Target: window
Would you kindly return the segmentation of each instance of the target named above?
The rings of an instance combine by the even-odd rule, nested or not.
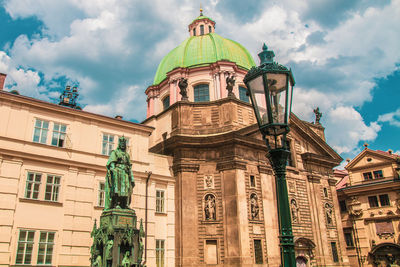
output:
[[[337,252],[336,242],[331,242],[332,258],[334,263],[335,262],[339,262],[338,251]]]
[[[204,25],[200,25],[200,35],[204,35]]]
[[[162,102],[163,102],[163,110],[166,110],[170,105],[170,97],[169,95],[165,97]]]
[[[371,172],[365,172],[367,173],[363,173],[364,180],[372,180],[373,179],[372,174]]]
[[[38,199],[40,186],[41,182],[41,178],[42,174],[38,173],[36,173],[28,172],[27,177],[25,192],[25,198],[36,199]]]
[[[102,154],[105,155],[110,155],[113,149],[114,145],[114,135],[107,134],[103,134],[102,150]]]
[[[209,26],[208,25],[209,33],[212,33],[212,28],[213,27]]]
[[[324,187],[323,190],[324,197],[327,198],[328,196],[328,191],[326,187]]]
[[[164,264],[165,244],[165,240],[156,240],[156,266],[158,267],[162,267],[166,266]]]
[[[378,171],[373,171],[374,178],[377,179],[383,178],[383,174],[382,170],[376,170]]]
[[[378,207],[379,206],[377,196],[369,196],[368,199],[370,208]]]
[[[353,237],[352,232],[344,232],[345,240],[347,247],[354,247]]]
[[[164,195],[164,191],[160,190],[156,190],[156,212],[163,213],[165,212],[164,207],[164,201],[165,203]]]
[[[64,145],[65,138],[66,132],[66,125],[60,124],[58,123],[54,123],[52,139],[51,145],[61,147],[65,146]]]
[[[45,195],[45,200],[57,202],[59,193],[60,181],[61,177],[53,175],[48,175],[47,178],[46,188]]]
[[[49,127],[49,122],[44,120],[36,119],[34,130],[33,142],[42,143],[42,144],[46,144],[47,140],[47,134]]]
[[[52,259],[54,243],[54,239],[55,233],[53,232],[40,232],[40,235],[38,253],[37,264],[45,264],[49,265],[52,263]]]
[[[208,264],[218,264],[217,244],[217,240],[206,240],[205,259],[205,263]]]
[[[249,103],[249,96],[248,98],[246,91],[247,93],[247,89],[241,86],[239,86],[239,99],[242,101]]]
[[[380,206],[390,206],[390,203],[388,194],[382,194],[384,195],[379,195]]]
[[[196,36],[196,29],[193,29],[193,36]]]
[[[105,184],[104,182],[100,182],[99,184],[98,197],[98,206],[103,207],[104,207],[105,203]]]
[[[256,186],[255,176],[254,175],[250,175],[250,187],[251,187],[255,188]]]
[[[255,263],[258,264],[263,264],[263,260],[262,247],[261,240],[254,240],[254,253]]]
[[[24,230],[20,230],[19,235],[17,251],[16,260],[16,264],[31,264],[33,247],[34,241],[34,237],[35,231]]]
[[[202,84],[194,86],[194,102],[209,101],[209,85],[207,84]]]
[[[293,156],[291,150],[291,145],[290,140],[286,140],[286,147],[287,149],[290,153],[287,160],[287,166],[289,166],[294,167]]]
[[[347,211],[347,207],[346,202],[345,200],[340,200],[342,201],[339,201],[340,210],[341,212],[345,212]]]
[[[382,207],[386,206],[390,206],[390,202],[388,194],[382,194],[384,195],[379,195],[379,203],[378,200],[378,196],[369,196],[368,199],[370,208],[373,208],[381,206]]]

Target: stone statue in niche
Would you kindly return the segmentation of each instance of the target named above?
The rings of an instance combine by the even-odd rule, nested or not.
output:
[[[256,194],[252,194],[250,198],[251,217],[253,219],[258,219],[259,211],[258,198]]]
[[[105,253],[106,267],[111,267],[112,263],[112,259],[113,259],[112,255],[113,245],[114,243],[112,239],[110,239],[106,242],[106,246],[105,250],[106,249]]]
[[[327,223],[328,225],[332,225],[333,221],[333,209],[331,204],[327,203],[325,205],[325,210]]]
[[[216,220],[216,203],[215,196],[211,194],[207,194],[205,197],[204,209],[205,215],[205,219],[208,220]]]
[[[207,189],[212,188],[214,187],[213,176],[211,175],[207,175],[204,177],[205,181],[205,188]]]
[[[181,78],[180,80],[179,78],[178,86],[180,89],[180,93],[182,97],[181,100],[183,101],[187,101],[188,99],[187,90],[188,82],[186,78]]]
[[[290,202],[291,209],[292,221],[292,222],[297,223],[299,221],[298,214],[298,208],[299,210],[297,203],[298,202],[294,199],[293,198]]]
[[[235,97],[234,93],[233,92],[233,88],[235,84],[235,78],[232,74],[232,76],[228,75],[226,78],[226,88],[228,91],[228,97]]]

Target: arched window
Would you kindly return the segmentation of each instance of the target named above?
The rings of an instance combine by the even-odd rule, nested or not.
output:
[[[247,89],[241,86],[239,86],[239,98],[240,100],[245,102],[248,103],[249,103],[249,98],[246,94]]]
[[[212,33],[212,27],[210,26],[208,26],[209,30],[209,33]]]
[[[169,95],[165,97],[162,102],[163,102],[163,110],[166,110],[170,105],[170,97]]]
[[[193,32],[193,36],[196,36],[196,29],[194,27]]]
[[[200,84],[195,86],[194,87],[194,102],[210,101],[209,100],[209,85],[207,84]]]
[[[200,25],[200,35],[204,35],[204,25]]]

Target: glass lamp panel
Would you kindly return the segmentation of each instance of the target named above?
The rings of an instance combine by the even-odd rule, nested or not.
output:
[[[268,89],[271,107],[272,119],[272,123],[277,124],[282,124],[286,123],[285,120],[286,98],[287,86],[287,74],[278,74],[272,73],[274,74],[267,74],[267,79]]]
[[[266,102],[265,97],[265,93],[263,81],[263,76],[261,75],[248,82],[248,87],[250,91],[251,95],[251,98],[254,103],[253,104],[256,110],[255,111],[257,119],[259,125],[263,125],[268,123],[268,118]]]
[[[287,120],[288,124],[289,122],[289,118],[291,111],[292,105],[293,91],[293,87],[292,85],[288,85],[288,103]]]

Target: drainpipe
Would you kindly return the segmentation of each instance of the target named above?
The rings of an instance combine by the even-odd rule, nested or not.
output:
[[[145,259],[143,263],[141,264],[145,265],[147,261],[147,234],[148,216],[148,184],[150,177],[152,174],[151,170],[150,172],[146,171],[147,175],[146,182],[145,199]]]

